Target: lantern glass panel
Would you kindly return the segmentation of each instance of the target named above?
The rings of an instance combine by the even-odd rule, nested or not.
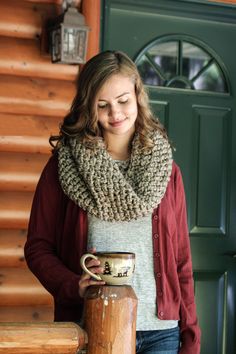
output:
[[[85,60],[86,49],[87,31],[80,28],[70,28],[63,26],[63,61],[66,62],[83,63]]]
[[[52,60],[53,62],[60,61],[61,59],[61,27],[54,29],[51,34],[52,38]]]

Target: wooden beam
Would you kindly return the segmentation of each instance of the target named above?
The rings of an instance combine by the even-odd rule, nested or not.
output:
[[[46,163],[49,158],[49,156],[45,154],[26,153],[4,152],[0,152],[1,163],[0,172],[0,190],[5,191],[34,191],[42,170]]]
[[[0,136],[0,152],[21,152],[32,153],[45,154],[49,155],[51,150],[51,148],[48,141],[48,137],[44,136],[15,136],[11,135],[9,136]]]
[[[21,229],[26,229],[28,226],[28,222],[33,196],[33,192],[15,192],[1,191],[0,194],[1,203],[0,204],[0,228]]]
[[[35,306],[0,306],[0,322],[40,322],[44,321],[49,322],[53,322],[54,313],[53,306],[37,305],[38,306],[34,305]]]
[[[24,256],[24,245],[26,241],[26,230],[18,230],[4,229],[0,229],[0,269],[7,267],[13,267],[26,268],[26,264]],[[1,319],[1,313],[0,316]]]
[[[9,136],[10,133],[12,137],[13,136],[21,136],[26,138],[30,136],[44,137],[48,141],[50,135],[58,135],[59,131],[59,125],[63,118],[59,116],[52,116],[34,115],[36,116],[30,115],[15,114],[1,113],[0,111],[0,128],[1,136]]]
[[[75,87],[74,83],[48,79],[15,77],[2,75],[0,78],[0,112],[24,114],[29,115],[43,115],[60,117],[64,117],[68,111],[75,93]]]
[[[41,34],[46,22],[48,18],[55,17],[60,11],[61,6],[60,5],[47,3],[49,4],[38,3],[36,4],[28,2],[15,0],[10,0],[6,1],[0,1],[0,36],[24,38],[30,39],[35,38],[39,38]]]
[[[75,81],[79,69],[79,65],[74,65],[52,64],[50,55],[45,52],[42,52],[40,48],[40,44],[38,40],[24,39],[20,38],[0,37],[0,74],[21,76],[36,77],[70,81]]]
[[[100,46],[100,22],[101,20],[100,15],[101,17],[100,9],[101,5],[100,0],[83,0],[82,3],[82,13],[84,14],[86,21],[86,23],[90,28],[88,44],[87,53],[87,60],[88,60],[99,52]]]
[[[63,0],[40,0],[40,1],[40,3],[53,4],[61,5]],[[30,3],[38,3],[39,1],[39,0],[23,0]]]
[[[37,278],[32,274],[28,268],[23,269],[19,268],[2,268],[0,278],[1,278],[0,291],[0,302],[1,306],[26,306],[43,305],[52,306],[53,302],[52,297],[39,282]]]
[[[223,3],[236,5],[236,0],[207,0],[210,2],[214,2]]]
[[[76,354],[78,350],[84,347],[87,340],[86,333],[77,324],[70,322],[64,323],[6,323],[0,324],[0,353],[9,354],[47,354],[51,353],[56,354]]]

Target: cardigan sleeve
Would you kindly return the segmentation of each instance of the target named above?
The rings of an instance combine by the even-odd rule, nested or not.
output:
[[[57,252],[57,223],[61,215],[61,211],[65,197],[59,183],[57,169],[57,159],[54,154],[49,160],[42,173],[37,186],[33,200],[28,230],[27,240],[24,248],[26,261],[30,269],[43,285],[53,296],[57,303],[66,304],[80,303],[83,300],[79,297],[78,286],[80,276],[76,274],[66,267],[60,259]]]
[[[194,295],[193,275],[189,234],[187,222],[186,204],[184,188],[181,173],[178,167],[176,167],[175,182],[175,195],[176,217],[178,232],[178,253],[177,268],[181,293],[180,316],[181,344],[180,354],[200,354],[200,338],[201,334],[197,319]]]

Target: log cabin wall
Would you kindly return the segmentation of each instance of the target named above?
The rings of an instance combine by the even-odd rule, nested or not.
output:
[[[236,2],[236,0],[209,0],[209,1],[222,3],[231,4],[235,4]]]
[[[42,44],[42,35],[45,22],[49,17],[54,17],[61,12],[61,0],[1,0],[0,5],[0,306],[0,322],[11,321],[49,321],[53,320],[52,298],[28,269],[24,259],[23,249],[26,237],[29,215],[34,191],[41,172],[50,155],[50,148],[47,140],[51,134],[58,134],[58,127],[59,123],[67,112],[75,92],[74,82],[79,70],[79,66],[56,64],[52,64],[49,55]],[[86,22],[91,28],[88,48],[89,56],[93,55],[98,51],[99,45],[100,0],[85,0],[86,5],[77,0],[78,7],[83,5],[82,11],[90,20]],[[90,14],[91,10],[95,11],[93,19]]]

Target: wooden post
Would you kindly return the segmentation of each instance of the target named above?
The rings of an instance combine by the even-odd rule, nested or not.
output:
[[[82,3],[82,12],[85,17],[86,21],[86,24],[90,27],[90,31],[88,37],[87,60],[91,58],[99,52],[100,32],[101,10],[101,1],[99,0],[83,0]]]
[[[0,353],[3,354],[66,354],[76,354],[79,349],[82,349],[87,341],[87,335],[79,326],[74,323],[66,322],[68,323],[58,322],[52,323],[0,323]]]
[[[99,286],[95,287],[90,287],[87,291],[85,298],[85,327],[88,337],[88,341],[87,354],[135,354],[136,350],[136,324],[137,302],[137,298],[131,286]]]

